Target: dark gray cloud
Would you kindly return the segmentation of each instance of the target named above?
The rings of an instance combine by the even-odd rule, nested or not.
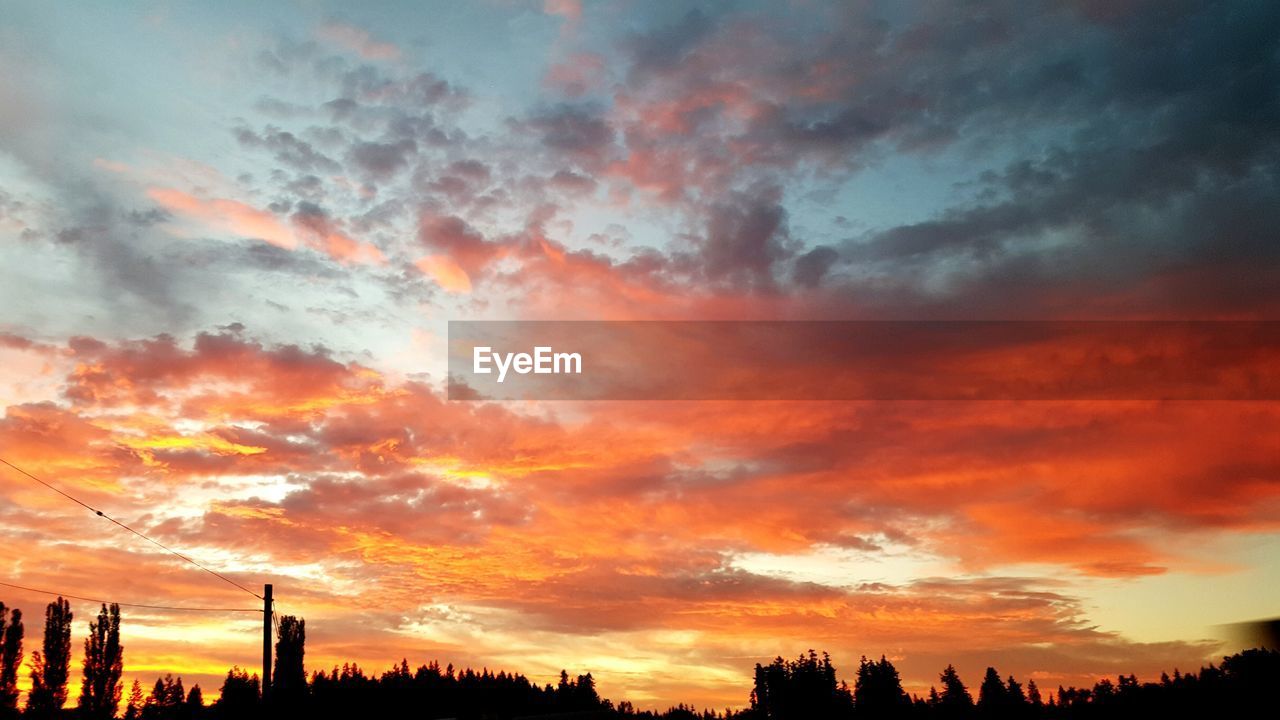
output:
[[[168,217],[162,210],[123,210],[106,196],[81,188],[80,195],[70,194],[60,220],[65,222],[47,238],[31,237],[30,243],[52,242],[72,249],[82,261],[76,269],[76,280],[84,287],[94,288],[113,314],[121,315],[123,324],[131,324],[124,318],[137,313],[143,313],[147,323],[163,322],[172,325],[181,325],[194,319],[195,307],[187,291],[201,284],[191,276],[191,269],[184,267],[175,248],[157,242],[149,227]]]
[[[587,107],[564,105],[537,113],[522,124],[534,131],[545,146],[554,151],[565,153],[570,156],[598,163],[608,151],[615,138],[615,131],[604,118],[600,109]]]
[[[1139,302],[1146,312],[1244,312],[1278,306],[1280,252],[1274,242],[1280,181],[1280,52],[1273,28],[1280,24],[1280,8],[1273,3],[1139,2],[1101,12],[1093,5],[1007,2],[981,5],[932,5],[881,15],[869,5],[831,7],[820,30],[811,16],[799,19],[745,15],[711,18],[699,13],[631,39],[627,96],[641,105],[633,123],[618,128],[630,154],[664,159],[667,174],[636,178],[651,183],[671,179],[670,196],[686,199],[709,227],[724,227],[723,198],[751,184],[821,172],[873,172],[889,152],[970,157],[973,182],[957,186],[958,201],[925,220],[867,231],[832,250],[817,249],[798,260],[791,278],[798,288],[811,288],[838,266],[858,270],[843,292],[858,307],[927,307],[940,302],[953,311],[985,311],[1000,297],[1024,310],[1057,313],[1087,301],[1096,313],[1114,303]],[[750,235],[720,232],[705,239],[704,270],[709,277],[727,276],[731,255],[756,278],[781,256],[767,244],[727,242]]]
[[[832,265],[839,259],[839,253],[834,249],[825,245],[820,245],[806,252],[795,260],[793,274],[794,283],[806,288],[813,288],[820,284]]]
[[[411,158],[417,153],[418,146],[413,140],[405,139],[390,143],[362,142],[351,147],[350,160],[363,172],[377,179],[387,179],[409,166]]]
[[[264,148],[271,152],[274,158],[291,169],[307,173],[319,172],[332,173],[341,170],[338,163],[314,149],[312,145],[300,139],[290,132],[268,125],[261,134],[255,132],[247,128],[240,128],[235,131],[236,138],[244,146],[254,148]]]
[[[701,267],[707,279],[714,284],[728,283],[735,287],[755,291],[771,291],[775,286],[774,265],[793,253],[786,221],[786,212],[781,203],[781,189],[774,187],[764,187],[749,193],[735,194],[730,201],[712,206],[709,211],[706,228],[699,255]]]
[[[633,35],[626,44],[632,63],[631,72],[634,80],[651,73],[678,68],[689,51],[701,40],[711,33],[714,27],[712,19],[700,9],[693,9],[677,22],[643,33]]]
[[[1145,301],[1183,312],[1231,313],[1275,310],[1280,279],[1280,248],[1273,239],[1280,212],[1272,199],[1280,195],[1280,138],[1272,130],[1280,124],[1280,57],[1274,37],[1259,28],[1276,26],[1280,13],[1272,3],[1180,8],[1134,17],[1101,30],[1109,41],[1094,50],[1104,59],[1092,62],[1091,93],[1057,105],[1078,128],[1031,157],[1015,160],[1002,171],[983,175],[977,203],[952,208],[933,220],[874,232],[847,245],[845,255],[853,263],[879,263],[885,268],[976,261],[982,267],[963,287],[971,293],[1021,283],[1023,296],[1032,296],[1034,286],[1057,285],[1067,292],[1075,282],[1082,295],[1124,294],[1138,284],[1159,284]],[[1051,87],[1035,89],[1039,95],[1059,92]]]

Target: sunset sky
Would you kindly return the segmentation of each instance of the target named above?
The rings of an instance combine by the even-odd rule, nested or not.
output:
[[[754,663],[824,648],[848,678],[861,655],[890,657],[909,691],[924,692],[949,662],[975,687],[987,664],[1048,689],[1116,674],[1194,668],[1234,648],[1221,625],[1280,615],[1280,402],[448,402],[444,393],[448,320],[1280,319],[1280,4],[1180,2],[610,2],[483,0],[470,3],[3,3],[0,7],[0,456],[252,588],[274,582],[281,612],[306,617],[308,671],[352,660],[377,673],[401,659],[514,670],[546,683],[561,670],[595,673],[602,695],[645,707],[746,705]],[[253,608],[259,602],[0,466],[0,582],[128,603]],[[255,615],[124,609],[126,680],[175,673],[214,696],[229,666],[259,667],[260,621]],[[27,613],[27,657],[39,644],[45,595],[0,587],[0,600]],[[77,650],[95,605],[75,601]]]

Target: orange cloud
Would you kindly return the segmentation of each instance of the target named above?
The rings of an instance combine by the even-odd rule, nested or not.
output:
[[[0,445],[11,459],[78,491],[160,538],[215,562],[247,585],[271,578],[287,607],[323,629],[307,652],[316,667],[354,659],[378,665],[402,654],[552,673],[591,650],[614,668],[637,656],[690,664],[683,682],[659,673],[601,673],[602,688],[615,696],[660,697],[678,686],[694,700],[739,703],[754,659],[820,645],[849,660],[865,652],[890,652],[909,686],[923,689],[948,661],[976,679],[987,662],[1018,675],[1077,683],[1080,675],[1199,662],[1211,648],[1196,643],[1144,646],[1094,628],[1071,586],[1078,574],[1121,578],[1198,567],[1175,537],[1276,531],[1275,457],[1267,435],[1280,419],[1276,403],[1041,402],[905,403],[598,403],[555,421],[494,404],[447,402],[423,383],[391,383],[377,372],[318,350],[268,345],[234,334],[204,334],[189,343],[166,337],[117,344],[77,338],[67,350],[74,362],[59,401],[8,407],[0,425]],[[9,502],[6,527],[29,538],[31,551],[0,570],[33,586],[108,593],[121,599],[227,602],[224,590],[85,524],[79,509],[10,473],[2,475],[0,491]],[[213,639],[199,654],[147,638],[138,659],[145,667],[205,670],[253,655],[233,629],[189,625]],[[833,582],[790,577],[738,559],[774,556],[783,568],[821,549],[851,558]],[[957,580],[883,576],[902,554],[928,561]],[[1002,573],[1029,564],[1055,568],[1050,575],[1007,577]],[[384,609],[351,620],[352,605]]]
[[[210,227],[223,230],[246,237],[256,238],[286,249],[295,249],[302,244],[317,250],[340,262],[353,263],[383,264],[386,260],[382,252],[372,244],[358,241],[343,232],[334,220],[324,215],[298,213],[293,216],[291,225],[283,222],[273,213],[255,208],[239,201],[227,199],[205,199],[174,189],[154,187],[147,190],[149,197],[167,210],[195,220]]]
[[[208,225],[247,237],[257,238],[286,249],[295,249],[298,243],[294,233],[271,213],[263,211],[238,201],[226,199],[202,199],[175,189],[152,187],[146,192],[150,198],[169,211],[190,217]]]
[[[470,277],[453,259],[446,255],[433,255],[421,258],[414,263],[416,267],[434,280],[448,292],[465,294],[471,292],[472,288]]]

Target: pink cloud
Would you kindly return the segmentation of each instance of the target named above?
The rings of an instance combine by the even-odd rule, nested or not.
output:
[[[368,31],[349,24],[337,22],[327,22],[316,31],[320,38],[369,60],[398,60],[401,56],[401,49],[392,43],[375,40]]]
[[[548,14],[563,17],[568,20],[575,23],[581,20],[582,14],[582,5],[581,0],[545,0],[544,5],[544,12]]]
[[[210,226],[220,228],[247,237],[258,238],[282,248],[295,249],[299,243],[293,232],[272,214],[235,200],[217,198],[211,199],[202,199],[175,189],[163,188],[149,188],[146,195],[169,211],[192,218]]]
[[[224,230],[241,236],[261,239],[273,245],[292,250],[301,244],[319,251],[344,264],[354,263],[383,264],[387,259],[375,245],[353,239],[341,229],[339,223],[326,215],[315,213],[296,213],[288,225],[272,213],[236,200],[218,198],[206,199],[174,189],[153,187],[146,191],[149,197],[169,211],[195,220],[210,227]]]
[[[607,75],[607,69],[604,57],[594,53],[576,53],[565,60],[551,65],[543,81],[545,86],[571,97],[580,96],[598,89],[603,85]]]

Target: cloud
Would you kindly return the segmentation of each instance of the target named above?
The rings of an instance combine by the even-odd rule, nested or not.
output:
[[[800,181],[811,173],[866,174],[891,153],[936,157],[945,153],[982,153],[1001,133],[1033,139],[1024,155],[1002,168],[974,171],[973,195],[924,220],[880,228],[848,240],[822,273],[860,266],[843,291],[887,311],[906,300],[919,312],[931,312],[940,292],[952,308],[983,312],[1000,282],[1018,283],[1019,305],[1053,315],[1064,310],[1060,303],[1090,301],[1101,292],[1117,307],[1127,301],[1177,314],[1179,302],[1164,276],[1206,267],[1211,286],[1193,304],[1234,315],[1265,299],[1271,263],[1253,264],[1237,259],[1268,253],[1259,244],[1266,221],[1242,220],[1268,214],[1264,199],[1275,193],[1274,178],[1260,170],[1278,149],[1260,128],[1272,121],[1276,64],[1253,27],[1264,26],[1272,10],[1256,4],[1235,14],[1188,5],[1144,23],[1135,12],[1100,17],[1064,7],[1037,14],[1012,7],[983,10],[933,7],[889,23],[868,8],[847,7],[779,22],[749,15],[710,16],[698,13],[634,36],[628,47],[630,70],[608,117],[624,144],[608,175],[698,216],[709,217],[717,198],[781,176]],[[1228,57],[1212,53],[1222,37],[1238,38],[1239,53]],[[1201,60],[1176,56],[1174,37],[1190,38],[1187,51]],[[1080,28],[1070,43],[1055,35],[1062,22]],[[817,285],[803,272],[792,290],[802,293]],[[1145,277],[1160,283],[1136,296],[1132,285]],[[1155,68],[1182,67],[1175,83]],[[1212,251],[1204,244],[1209,237],[1227,238]],[[944,39],[963,36],[972,40],[961,45]],[[1233,292],[1228,276],[1245,280]]]
[[[198,220],[209,225],[247,237],[259,239],[281,248],[292,249],[297,248],[298,242],[292,231],[272,214],[235,200],[217,198],[205,200],[179,190],[169,188],[155,187],[147,190],[147,195],[167,211]]]
[[[163,123],[61,88],[50,68],[80,66],[33,27],[13,79],[0,80],[4,148],[17,160],[0,195],[0,233],[15,280],[0,291],[14,315],[0,339],[9,359],[0,445],[16,461],[252,583],[269,577],[322,631],[308,651],[317,663],[432,653],[554,673],[556,663],[594,653],[621,668],[612,687],[669,700],[673,691],[738,704],[754,661],[824,645],[845,659],[887,651],[916,689],[954,660],[972,683],[986,664],[1046,683],[1199,663],[1212,648],[1164,620],[1188,641],[1145,645],[1099,627],[1085,591],[1093,583],[1213,583],[1252,560],[1221,548],[1278,532],[1271,403],[1094,402],[601,404],[555,409],[444,402],[403,328],[458,314],[539,318],[1266,318],[1276,315],[1277,77],[1274,3],[932,5],[886,14],[873,4],[584,13],[574,2],[544,6],[563,20],[554,47],[528,58],[516,47],[475,65],[481,47],[424,69],[384,37],[338,21],[264,47],[241,37],[248,65],[211,65],[237,81],[217,97],[231,122],[199,144],[206,161],[148,161],[174,137],[146,134]],[[102,531],[42,488],[5,475],[0,524],[32,550],[5,570],[12,578],[133,599],[226,600],[219,590]],[[230,665],[246,628],[150,616],[136,622],[212,640],[188,655],[202,670]],[[511,58],[532,67],[525,93],[494,94],[483,73]],[[826,553],[843,557],[842,574],[812,580],[780,573]],[[130,646],[140,663],[181,664],[141,632]],[[173,65],[200,92],[210,68]],[[1018,369],[1017,357],[989,351],[974,361]],[[263,240],[209,244],[208,234]],[[350,606],[381,608],[353,619]]]
[[[469,274],[447,255],[433,255],[421,258],[415,263],[416,267],[431,278],[444,289],[452,293],[471,293],[472,285]]]
[[[552,64],[548,69],[543,81],[545,86],[570,98],[575,98],[600,90],[603,86],[608,73],[607,61],[604,56],[593,53],[577,53],[562,61]]]
[[[355,240],[339,229],[337,224],[323,209],[313,204],[304,202],[299,204],[291,218],[294,228],[309,238],[307,243],[320,249],[332,258],[345,262],[382,264],[386,262],[385,256],[376,246]]]
[[[582,4],[580,0],[544,0],[544,10],[547,14],[560,16],[571,22],[579,22],[582,17]]]
[[[541,651],[570,656],[573,648],[613,640],[727,672],[695,683],[701,693],[738,692],[752,657],[787,651],[777,640],[817,641],[840,656],[891,651],[910,686],[924,689],[943,663],[957,661],[970,676],[996,659],[1004,672],[1066,682],[1109,670],[1152,672],[1173,662],[1199,662],[1214,646],[1192,642],[1145,646],[1096,628],[1072,588],[1080,575],[1125,578],[1181,571],[1218,572],[1190,547],[1200,538],[1273,531],[1277,493],[1265,435],[1277,420],[1274,407],[1247,403],[783,403],[603,404],[572,420],[541,417],[494,404],[447,402],[428,384],[394,380],[324,349],[268,344],[234,326],[185,341],[166,336],[118,343],[80,337],[50,352],[66,354],[60,400],[7,407],[0,426],[7,458],[76,490],[163,540],[220,560],[246,583],[269,571],[297,610],[328,629],[313,651],[319,663],[336,659],[370,628],[346,628],[343,618],[352,601],[371,602],[394,611],[375,631],[386,632],[425,607],[445,605],[485,613],[485,633],[467,652],[490,658],[523,657],[495,637],[545,635]],[[138,598],[217,594],[175,568],[128,585],[120,563],[155,563],[140,547],[125,558],[99,539],[80,548],[82,575],[59,580]],[[75,529],[75,510],[37,486],[9,483],[4,524],[54,554],[65,551],[44,535]],[[849,569],[819,581],[778,573],[816,552],[842,554]],[[949,579],[884,577],[905,555],[915,563],[949,571]],[[20,577],[37,585],[57,580],[32,562]],[[418,640],[392,633],[380,647],[409,649]],[[1010,567],[1055,567],[1037,578],[1009,574]],[[471,625],[447,622],[435,632],[453,633]],[[777,559],[773,565],[743,563],[747,557]],[[691,638],[668,648],[665,637]]]
[[[164,188],[150,188],[147,195],[167,211],[197,220],[206,225],[244,236],[259,239],[282,249],[295,250],[301,244],[317,249],[335,260],[346,263],[385,263],[385,257],[376,246],[353,239],[339,228],[337,223],[320,207],[308,202],[300,203],[287,225],[273,213],[234,200],[217,198],[205,199],[174,189]]]
[[[341,168],[335,161],[314,149],[312,145],[296,137],[293,133],[268,126],[262,136],[247,128],[238,128],[235,134],[238,141],[246,147],[255,148],[261,147],[270,150],[277,161],[297,170],[305,172],[336,172]]]
[[[418,240],[425,248],[443,251],[445,255],[436,255],[426,261],[425,272],[429,272],[443,283],[459,288],[464,286],[469,289],[471,283],[465,278],[478,276],[486,271],[491,264],[509,253],[511,249],[506,243],[490,240],[459,217],[438,215],[425,209],[419,217]]]
[[[394,143],[361,142],[353,146],[350,152],[351,160],[357,167],[375,178],[388,179],[408,166],[410,157],[417,152],[417,145],[413,140],[405,139]]]
[[[387,61],[400,59],[402,54],[401,49],[392,43],[375,40],[371,33],[361,28],[345,23],[330,21],[320,26],[316,32],[318,37],[343,49],[354,53],[367,60]]]
[[[815,287],[821,283],[826,274],[839,257],[838,252],[829,246],[818,246],[806,252],[795,260],[794,267],[794,281],[802,287],[811,288]]]
[[[599,112],[588,107],[562,105],[537,114],[524,121],[523,125],[536,133],[543,145],[551,150],[569,157],[576,158],[593,166],[598,165],[607,156],[615,138],[614,131]]]
[[[717,205],[710,210],[705,239],[700,251],[703,271],[711,283],[726,282],[759,291],[768,291],[774,288],[774,265],[792,255],[786,222],[785,211],[779,203],[781,196],[781,188],[762,188],[753,193],[735,196],[731,202]]]

